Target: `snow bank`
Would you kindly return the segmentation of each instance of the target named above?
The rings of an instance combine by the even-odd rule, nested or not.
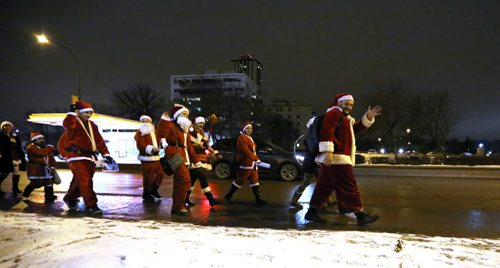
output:
[[[283,230],[201,226],[183,223],[148,221],[122,221],[88,217],[76,218],[68,218],[9,212],[0,212],[1,221],[0,248],[0,267],[165,267],[175,265],[179,267],[297,267],[306,265],[310,267],[340,267],[438,267],[447,266],[470,267],[500,267],[500,248],[498,239],[473,239],[442,237],[432,237],[404,234],[309,230]]]

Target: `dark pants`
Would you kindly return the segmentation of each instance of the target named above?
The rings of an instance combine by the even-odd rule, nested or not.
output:
[[[34,180],[30,180],[30,182],[26,187],[23,193],[23,196],[27,197],[36,189],[42,187],[53,187],[53,183],[52,179],[32,179]]]
[[[197,180],[201,181],[200,182],[200,187],[202,190],[207,188],[208,186],[209,188],[208,182],[208,178],[207,180],[208,175],[207,170],[204,168],[197,168],[193,169],[189,169],[190,174],[191,178],[191,186],[190,191],[193,188],[196,181]]]

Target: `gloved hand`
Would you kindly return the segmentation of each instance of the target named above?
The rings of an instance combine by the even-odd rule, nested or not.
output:
[[[105,157],[105,162],[109,164],[110,164],[115,160],[110,156],[105,156],[104,159]]]
[[[75,104],[71,104],[69,107],[69,112],[74,112],[78,109],[77,108]]]

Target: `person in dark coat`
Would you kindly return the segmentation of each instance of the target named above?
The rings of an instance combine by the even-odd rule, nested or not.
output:
[[[18,188],[20,177],[20,171],[26,171],[26,163],[25,156],[19,136],[14,131],[14,124],[8,121],[4,121],[1,123],[0,140],[0,185],[7,176],[12,172],[12,190],[13,194],[17,195],[23,192]]]

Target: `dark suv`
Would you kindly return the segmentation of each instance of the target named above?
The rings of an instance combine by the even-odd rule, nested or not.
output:
[[[258,167],[259,175],[278,175],[282,180],[289,181],[293,181],[301,175],[301,165],[297,160],[292,152],[288,151],[277,145],[269,141],[254,137],[251,138],[256,142],[257,150],[257,154],[262,162],[270,164],[270,168]],[[212,147],[220,152],[224,158],[215,160],[212,164],[215,176],[220,179],[229,179],[231,171],[230,169],[236,153],[236,138],[230,138],[226,139],[222,139],[215,142]]]

